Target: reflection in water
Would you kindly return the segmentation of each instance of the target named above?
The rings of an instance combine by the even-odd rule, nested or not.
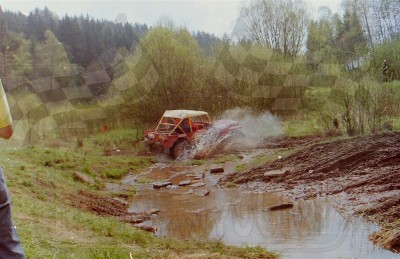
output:
[[[160,235],[165,235],[177,237],[184,239],[205,239],[209,237],[213,227],[219,221],[220,213],[210,213],[214,205],[209,203],[208,197],[201,197],[190,194],[183,194],[176,191],[175,192],[164,190],[155,191],[149,190],[142,192],[142,196],[138,196],[136,201],[134,201],[134,207],[130,210],[135,211],[144,211],[153,208],[158,208],[162,211],[158,217],[154,221],[150,223],[158,227]],[[152,195],[150,200],[148,195]]]
[[[142,211],[153,208],[159,208],[162,212],[151,221],[145,223],[159,227],[157,235],[174,237],[184,239],[220,239],[229,244],[238,245],[246,244],[251,245],[260,245],[280,251],[285,258],[337,258],[341,257],[376,258],[398,258],[398,256],[392,253],[373,246],[368,240],[368,235],[378,228],[357,219],[352,221],[342,218],[329,204],[327,200],[323,199],[296,202],[293,209],[280,211],[267,211],[267,207],[288,201],[285,198],[266,193],[244,193],[238,189],[212,190],[209,196],[200,197],[188,192],[189,188],[181,188],[177,190],[141,190],[131,207],[131,211]]]

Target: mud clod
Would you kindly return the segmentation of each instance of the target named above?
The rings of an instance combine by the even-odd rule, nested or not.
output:
[[[266,210],[273,211],[281,210],[290,209],[294,207],[293,203],[281,203],[283,204],[278,204],[267,208]]]
[[[223,173],[224,172],[224,168],[222,167],[217,167],[219,168],[214,168],[210,169],[210,173],[214,174]]]
[[[159,183],[153,183],[153,187],[154,189],[158,189],[166,187],[173,184],[171,183],[173,182],[161,182]]]
[[[191,184],[193,182],[190,180],[186,180],[179,182],[179,184],[177,185],[182,186],[186,186]]]

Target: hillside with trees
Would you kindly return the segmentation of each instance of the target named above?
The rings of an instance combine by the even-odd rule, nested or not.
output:
[[[13,104],[12,111],[27,141],[38,140],[46,136],[72,133],[87,134],[95,131],[106,122],[115,128],[153,123],[164,110],[181,108],[206,110],[216,115],[234,107],[246,107],[255,113],[268,111],[290,121],[312,121],[318,125],[315,133],[325,133],[333,130],[332,121],[336,119],[344,131],[351,135],[362,134],[395,127],[399,124],[396,118],[400,112],[398,83],[400,66],[397,12],[400,7],[396,1],[343,1],[343,14],[334,14],[327,8],[319,10],[318,19],[311,19],[312,15],[301,1],[251,1],[242,7],[238,21],[240,29],[231,40],[227,35],[221,38],[205,32],[190,32],[185,28],[175,26],[172,21],[161,23],[152,28],[144,24],[134,24],[94,19],[89,16],[58,17],[48,9],[35,9],[28,16],[7,11],[0,11],[0,75]],[[383,60],[387,60],[388,68],[383,72]]]

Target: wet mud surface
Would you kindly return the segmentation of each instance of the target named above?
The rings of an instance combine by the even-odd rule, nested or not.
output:
[[[371,240],[377,244],[393,251],[400,252],[400,231],[399,227],[400,213],[400,133],[385,133],[383,134],[321,142],[321,137],[282,139],[277,139],[263,145],[270,148],[280,148],[284,147],[299,148],[297,152],[259,167],[240,173],[233,173],[225,175],[218,183],[222,186],[230,182],[240,184],[242,189],[260,192],[272,192],[290,197],[293,200],[306,199],[328,196],[334,197],[334,205],[341,213],[350,215],[357,214],[365,216],[382,227],[380,231],[370,236]]]
[[[314,136],[309,136],[289,137],[285,137],[279,136],[275,137],[271,137],[264,139],[263,143],[258,145],[257,147],[260,148],[266,148],[270,149],[279,148],[291,148],[308,145],[310,144],[314,144],[319,142],[325,140],[325,136],[316,135]]]
[[[151,219],[152,216],[159,213],[159,210],[152,209],[142,212],[128,212],[129,204],[122,198],[115,197],[111,198],[84,192],[80,191],[77,195],[70,196],[70,201],[74,207],[87,211],[90,211],[102,216],[112,216],[122,221],[135,225]],[[137,227],[150,232],[154,232],[157,230],[153,227],[146,226],[139,226]]]

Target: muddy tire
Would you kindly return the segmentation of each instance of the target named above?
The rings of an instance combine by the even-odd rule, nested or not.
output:
[[[194,150],[194,145],[189,141],[185,139],[179,139],[170,150],[170,154],[173,159],[178,159],[189,158],[189,159],[193,157],[193,152],[194,154],[193,148]]]

